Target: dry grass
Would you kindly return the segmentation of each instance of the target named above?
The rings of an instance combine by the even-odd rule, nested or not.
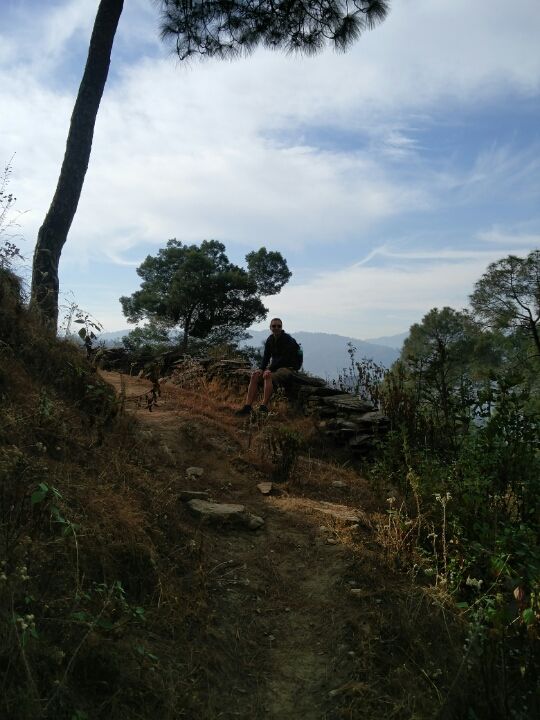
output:
[[[7,580],[0,590],[0,665],[3,677],[0,712],[11,720],[42,718],[181,718],[207,720],[268,717],[274,720],[366,718],[434,718],[444,705],[458,666],[460,633],[441,596],[434,596],[411,583],[390,561],[375,531],[381,520],[381,501],[355,467],[343,463],[320,441],[310,419],[297,416],[282,397],[277,399],[268,418],[243,421],[232,414],[242,398],[205,382],[190,388],[163,384],[157,406],[149,413],[138,400],[150,387],[144,380],[103,373],[122,396],[115,407],[127,413],[110,420],[110,394],[72,348],[42,340],[33,351],[40,357],[28,362],[29,349],[3,355],[0,410],[0,472],[17,479],[19,516],[9,515],[10,498],[4,497],[1,532],[15,528],[14,539],[2,549]],[[182,489],[205,489],[215,500],[240,502],[266,519],[263,530],[252,533],[208,525],[192,517],[178,498]],[[267,438],[282,426],[303,442],[287,479],[265,498],[254,487],[274,471]],[[83,383],[62,383],[62,362],[81,369],[82,377],[101,389],[107,412],[85,397]],[[24,315],[17,342],[24,343],[36,333]],[[188,482],[184,472],[190,464],[204,467],[202,479]],[[48,494],[32,505],[31,496],[46,481]],[[37,366],[46,364],[50,353],[53,378]]]

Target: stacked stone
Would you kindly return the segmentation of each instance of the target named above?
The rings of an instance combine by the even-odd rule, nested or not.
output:
[[[357,397],[327,385],[324,380],[304,373],[297,373],[295,381],[285,387],[285,391],[291,402],[296,404],[299,411],[312,417],[321,433],[339,445],[348,448],[353,455],[365,455],[370,453],[377,439],[381,438],[389,430],[389,419],[373,405]],[[174,364],[170,381],[187,387],[191,382],[195,386],[203,377],[205,381],[217,381],[240,397],[244,395],[252,370],[250,363],[239,360],[223,360],[182,358]]]
[[[381,438],[389,430],[389,419],[370,403],[343,391],[328,386],[324,380],[304,373],[298,373],[295,382],[286,386],[285,391],[290,400],[296,403],[299,410],[307,415],[313,416],[321,433],[341,446],[346,446],[354,455],[366,455],[372,450],[377,439]],[[244,393],[251,373],[249,364],[241,361],[223,360],[209,364],[206,369],[206,374],[209,379],[216,379],[228,387]]]
[[[128,351],[124,347],[99,348],[95,351],[94,358],[94,364],[98,367],[105,370],[124,372],[129,371],[130,367],[130,360]]]

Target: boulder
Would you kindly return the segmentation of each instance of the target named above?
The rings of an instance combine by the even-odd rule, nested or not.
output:
[[[195,466],[191,466],[193,467],[188,467],[186,470],[186,476],[194,478],[201,478],[204,473],[204,472],[203,468]]]
[[[212,502],[207,500],[191,499],[187,504],[192,513],[196,516],[218,524],[226,523],[247,528],[251,530],[257,529],[264,524],[264,520],[247,511],[244,505]]]
[[[347,394],[340,394],[321,398],[321,402],[324,406],[335,408],[337,411],[344,410],[347,414],[354,413],[364,414],[374,410],[373,405],[357,397]]]

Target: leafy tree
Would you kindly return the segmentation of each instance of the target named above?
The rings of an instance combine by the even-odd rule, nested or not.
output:
[[[524,333],[533,340],[538,357],[540,357],[540,250],[534,250],[525,259],[511,255],[489,265],[487,270],[476,284],[474,291],[470,298],[472,307],[477,316],[489,326],[497,330]]]
[[[125,348],[131,352],[137,351],[143,348],[149,348],[161,350],[168,348],[171,344],[168,328],[154,322],[150,322],[144,326],[135,328],[127,335],[122,337],[122,342]]]
[[[364,30],[372,28],[387,16],[388,0],[247,0],[157,0],[162,16],[162,37],[172,43],[181,60],[196,54],[209,57],[229,57],[253,51],[258,44],[271,48],[315,54],[327,42],[344,51]],[[31,306],[46,327],[56,330],[58,311],[58,267],[60,256],[76,211],[89,161],[96,117],[108,74],[112,46],[124,4],[123,0],[100,0],[91,38],[87,61],[71,119],[64,157],[56,190],[50,208],[39,231],[34,255],[31,291]]]
[[[246,255],[246,259],[248,270],[250,276],[256,284],[259,294],[266,296],[277,294],[290,278],[291,274],[281,254],[276,251],[267,251],[264,246],[257,251],[252,251]]]
[[[148,256],[136,271],[143,280],[140,289],[128,297],[119,298],[128,322],[138,322],[144,319],[172,328],[180,327],[183,332],[183,349],[187,348],[189,337],[204,338],[216,332],[223,336],[239,330],[265,318],[268,312],[261,300],[261,295],[272,295],[278,293],[291,276],[285,260],[279,252],[268,252],[264,247],[246,256],[247,270],[232,264],[225,253],[225,246],[216,240],[204,241],[199,245],[185,245],[176,239],[168,240],[166,248],[160,249],[156,256]]]
[[[413,325],[402,349],[401,359],[413,379],[418,405],[428,405],[432,415],[438,419],[446,430],[453,429],[457,414],[464,418],[468,408],[472,405],[470,367],[473,356],[473,350],[478,333],[471,320],[466,314],[445,306],[440,310],[435,308],[425,315],[420,324]]]

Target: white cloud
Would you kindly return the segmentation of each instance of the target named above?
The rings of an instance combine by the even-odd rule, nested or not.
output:
[[[281,316],[291,330],[301,330],[331,332],[363,338],[401,332],[420,320],[431,308],[449,306],[459,310],[466,307],[475,283],[485,271],[488,264],[497,260],[505,253],[499,249],[472,252],[468,251],[444,250],[437,252],[414,251],[406,253],[380,248],[368,258],[336,272],[320,272],[305,283],[286,286],[278,297],[267,298],[271,314]],[[379,256],[388,261],[382,266],[369,264]],[[521,248],[520,252],[525,253],[527,249]]]
[[[495,225],[488,230],[477,233],[477,238],[483,242],[499,246],[505,246],[514,255],[516,251],[524,254],[540,247],[540,233],[521,232],[517,230],[508,229]]]
[[[371,239],[382,222],[451,205],[452,209],[512,194],[518,186],[532,197],[538,192],[538,148],[517,151],[509,144],[483,149],[463,170],[450,155],[435,166],[425,162],[416,129],[447,106],[470,109],[511,96],[537,96],[540,86],[540,54],[537,50],[540,22],[537,0],[476,3],[465,0],[404,0],[393,3],[389,19],[343,56],[330,52],[314,58],[292,58],[263,51],[236,63],[209,62],[185,67],[155,54],[136,58],[137,47],[151,53],[156,46],[157,13],[148,0],[134,0],[126,5],[115,44],[112,74],[100,109],[88,175],[62,263],[79,271],[98,259],[120,266],[133,265],[172,235],[191,242],[214,236],[239,249],[264,244],[300,254],[333,244],[337,266],[341,247],[355,242],[359,257],[381,241]],[[96,0],[68,0],[50,5],[21,1],[18,23],[10,22],[0,34],[0,161],[16,153],[13,180],[21,209],[31,210],[21,221],[30,246],[54,192],[74,100],[60,81],[72,53],[86,51]],[[274,299],[284,315],[289,304],[300,320],[314,318],[350,334],[375,335],[391,331],[386,326],[352,331],[361,316],[369,324],[379,311],[389,318],[397,306],[396,331],[404,330],[405,318],[439,304],[461,302],[489,260],[472,247],[468,257],[450,248],[433,250],[432,257],[420,250],[422,269],[400,266],[413,260],[414,239],[376,249],[369,261],[348,267],[340,273],[322,273]],[[515,239],[478,234],[479,222],[470,233],[471,242],[496,244],[498,257],[505,248],[530,246],[528,234]],[[352,150],[318,145],[318,133],[348,132],[359,141]],[[374,267],[370,260],[384,261],[384,267]],[[118,287],[115,296],[129,291]]]
[[[81,43],[83,47],[87,47],[96,10],[95,0],[68,0],[48,4],[44,8],[28,0],[2,8],[3,13],[4,27],[0,34],[2,50],[0,54],[0,63],[9,67],[16,65],[24,68],[28,75],[40,77],[45,82],[52,84],[56,81],[55,73],[64,56],[68,44],[74,41]]]

